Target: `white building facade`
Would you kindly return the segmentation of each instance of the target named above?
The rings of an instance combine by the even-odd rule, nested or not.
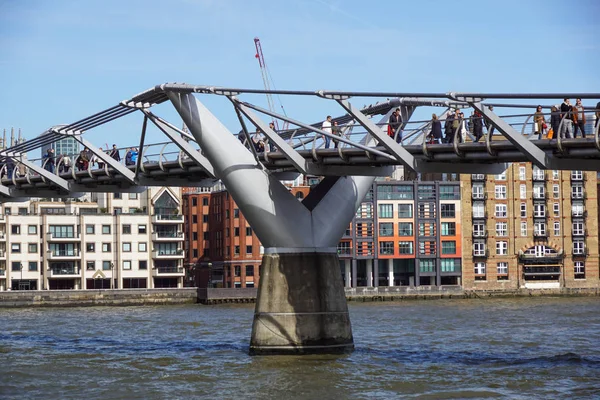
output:
[[[161,187],[148,189],[140,193],[103,193],[93,194],[88,198],[92,201],[38,199],[20,203],[5,203],[0,206],[0,290],[69,290],[86,289],[171,288],[182,287],[185,274],[183,263],[183,216],[181,212],[181,188]]]

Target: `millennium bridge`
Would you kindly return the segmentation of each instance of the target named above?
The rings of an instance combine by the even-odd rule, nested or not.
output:
[[[223,183],[251,225],[265,248],[250,345],[251,354],[322,353],[346,352],[353,350],[353,337],[340,273],[336,246],[375,178],[391,175],[395,166],[418,172],[471,173],[500,173],[512,162],[528,161],[543,169],[586,170],[600,171],[600,123],[593,124],[586,138],[563,138],[558,132],[553,139],[538,139],[532,112],[542,103],[547,122],[550,118],[548,101],[558,102],[567,97],[598,101],[600,93],[505,94],[493,93],[421,93],[261,90],[214,87],[172,83],[156,86],[116,105],[70,124],[53,126],[35,138],[0,151],[0,201],[15,201],[32,197],[72,197],[85,192],[133,192],[151,186],[213,186],[218,179]],[[475,142],[471,133],[465,132],[472,141],[463,141],[457,132],[449,143],[429,144],[427,138],[432,126],[430,120],[414,120],[413,116],[419,107],[432,108],[443,122],[450,109],[472,109],[479,112],[490,133],[480,142]],[[134,113],[141,115],[140,133],[130,145],[139,149],[135,165],[125,165],[85,138],[87,132]],[[322,125],[325,115],[304,122],[261,107],[247,100],[265,94],[306,97],[313,101],[328,101],[339,107],[339,115],[331,119],[340,129],[335,133]],[[27,155],[65,137],[71,137],[87,148],[99,167],[90,161],[85,168],[76,168],[79,155],[70,155],[72,168],[65,168],[63,156],[52,169],[47,158],[29,159]],[[229,102],[240,127],[232,133],[200,100],[215,95]],[[293,180],[300,174],[322,176],[322,181],[300,203],[281,181]],[[157,108],[172,105],[185,124],[182,130],[158,115]],[[167,137],[162,143],[147,143],[146,134],[150,124]],[[397,108],[403,120],[391,138],[388,134],[389,118]],[[356,99],[371,99],[376,103],[359,107],[351,103]],[[253,144],[253,135],[260,135],[264,150],[259,152]],[[330,140],[336,144],[335,148],[325,148]],[[562,118],[558,131],[569,121]],[[586,113],[599,111],[589,107]],[[401,140],[396,140],[402,130]]]

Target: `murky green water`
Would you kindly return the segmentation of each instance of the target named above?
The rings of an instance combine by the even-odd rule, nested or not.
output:
[[[356,348],[354,354],[343,356],[274,357],[251,357],[246,354],[254,309],[249,306],[166,306],[156,307],[24,309],[0,310],[0,399],[46,398],[51,399],[169,399],[180,398],[231,399],[235,398],[280,399],[497,398],[524,399],[545,398],[600,398],[600,298],[534,298],[520,299],[415,301],[399,303],[350,304]]]

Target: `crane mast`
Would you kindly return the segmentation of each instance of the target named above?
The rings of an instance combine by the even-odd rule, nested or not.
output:
[[[270,78],[268,68],[267,68],[260,41],[259,37],[255,37],[254,40],[256,51],[255,58],[257,58],[261,72],[263,83],[265,90],[269,91],[275,88],[272,83],[272,79]],[[276,113],[275,102],[271,93],[266,93],[266,95],[269,111]],[[274,119],[273,121],[277,130],[279,130],[278,121]],[[287,129],[289,124],[286,122],[283,123],[283,129]],[[281,109],[284,115],[286,115],[282,104],[280,104]]]

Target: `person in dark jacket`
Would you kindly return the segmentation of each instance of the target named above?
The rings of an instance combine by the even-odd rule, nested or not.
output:
[[[113,144],[112,149],[109,154],[110,156],[110,157],[119,162],[121,161],[120,154],[116,144]]]
[[[432,114],[431,126],[431,130],[428,136],[434,144],[441,144],[442,142],[442,132],[441,123],[438,118],[436,114]]]
[[[553,139],[556,139],[559,134],[560,134],[559,129],[561,119],[559,111],[557,107],[552,105],[551,110],[551,116],[550,121],[551,127],[553,131]]]
[[[444,143],[451,143],[453,142],[454,134],[453,126],[454,120],[454,114],[452,114],[449,110],[447,114],[446,113],[446,118],[444,126],[445,135],[444,139]]]
[[[390,117],[389,124],[389,125],[396,139],[396,143],[401,143],[402,139],[402,124],[403,122],[400,110],[398,107]]]
[[[54,173],[55,163],[54,149],[50,148],[47,151],[47,153],[44,158],[46,159],[44,165],[44,169],[52,173]]]
[[[125,160],[125,162],[126,166],[130,166],[135,164],[135,162],[132,162],[132,149],[128,149],[126,153]]]
[[[565,98],[563,102],[560,107],[560,118],[565,121],[562,124],[562,132],[560,132],[562,138],[571,138],[573,134],[573,124],[572,107],[568,98]]]
[[[479,141],[483,135],[483,117],[481,113],[477,110],[475,110],[474,114],[472,117],[472,121],[473,131],[475,138],[475,142]]]

